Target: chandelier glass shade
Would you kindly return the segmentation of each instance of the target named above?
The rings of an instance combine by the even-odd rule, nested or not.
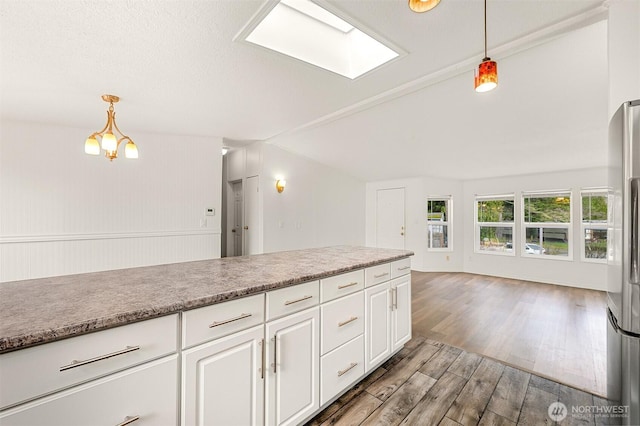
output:
[[[413,11],[419,13],[426,12],[436,7],[440,2],[440,0],[409,0],[409,8]]]

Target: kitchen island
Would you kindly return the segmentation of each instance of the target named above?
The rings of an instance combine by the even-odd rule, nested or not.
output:
[[[110,418],[105,424],[134,421],[138,424],[187,424],[215,422],[219,424],[297,424],[316,413],[400,349],[410,337],[410,251],[340,246],[65,276],[0,284],[0,419],[0,424],[27,424],[45,418],[48,424],[83,424],[87,419]],[[68,411],[79,402],[86,405],[80,415]],[[91,403],[97,397],[102,403]]]

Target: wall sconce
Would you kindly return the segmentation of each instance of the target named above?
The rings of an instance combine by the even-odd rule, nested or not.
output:
[[[222,156],[226,155],[227,154],[229,150],[228,147],[224,146],[221,149]]]
[[[118,127],[115,120],[115,113],[113,104],[119,102],[119,97],[114,95],[104,94],[101,99],[110,104],[107,114],[107,122],[105,126],[101,131],[92,134],[85,140],[85,153],[92,155],[100,155],[101,149],[105,151],[105,156],[111,161],[117,157],[117,151],[120,145],[123,141],[127,141],[125,148],[125,157],[129,159],[138,159],[138,151],[137,147],[130,137],[122,133]],[[121,138],[117,139],[114,133],[114,129]],[[99,136],[101,144],[97,141]]]
[[[278,179],[277,181],[276,179],[276,188],[278,193],[282,193],[284,191],[286,184],[286,180],[282,179]]]

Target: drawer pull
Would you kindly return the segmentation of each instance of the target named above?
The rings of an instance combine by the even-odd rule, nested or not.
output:
[[[345,374],[350,370],[357,366],[358,364],[357,362],[353,362],[346,368],[337,372],[338,377],[339,377]]]
[[[374,278],[381,278],[390,274],[387,272],[384,273],[375,275],[374,274]]]
[[[343,285],[338,286],[338,289],[342,289],[350,287],[358,284],[358,282],[351,282],[351,283]]]
[[[410,266],[403,266],[405,267],[397,268],[397,270],[401,271],[405,270],[410,269]]]
[[[250,317],[253,315],[250,313],[243,313],[238,316],[227,320],[214,322],[208,326],[210,327],[208,328],[213,328],[219,326],[233,322]]]
[[[302,297],[302,298],[291,301],[285,301],[284,305],[289,305],[300,302],[306,300],[310,299],[314,296],[310,295],[309,295]]]
[[[85,365],[117,356],[132,352],[140,349],[140,346],[127,346],[126,348],[121,350],[89,359],[80,361],[76,360],[72,360],[71,364],[60,367],[60,372],[64,371]]]
[[[341,327],[354,321],[358,319],[358,318],[356,315],[355,317],[351,317],[350,319],[338,323],[338,327]]]
[[[140,419],[140,416],[136,415],[132,416],[126,416],[123,422],[120,423],[115,426],[125,426],[130,424]]]

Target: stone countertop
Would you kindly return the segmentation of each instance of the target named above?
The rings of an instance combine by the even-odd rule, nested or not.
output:
[[[342,246],[237,257],[152,266],[38,279],[0,283],[0,353],[7,352],[91,332],[200,307],[270,290],[285,287],[411,256],[412,251]]]

